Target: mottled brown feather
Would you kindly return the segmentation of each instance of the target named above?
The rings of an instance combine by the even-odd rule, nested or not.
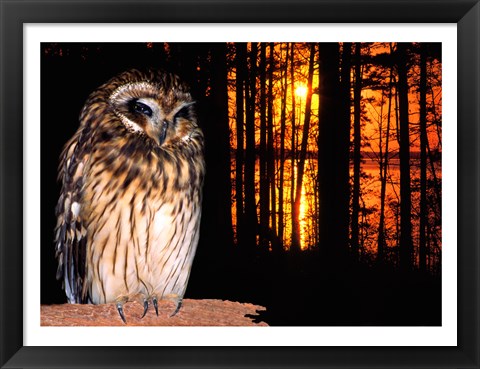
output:
[[[198,241],[203,181],[205,170],[203,151],[203,135],[197,124],[193,101],[185,84],[176,76],[160,70],[130,70],[119,75],[101,86],[90,95],[80,115],[80,126],[63,150],[59,167],[59,178],[62,188],[56,209],[57,219],[55,243],[58,266],[57,278],[63,279],[68,300],[72,303],[102,303],[141,298],[172,298],[178,302],[183,299]],[[132,104],[138,101],[152,109],[151,116],[132,109]],[[160,131],[166,128],[163,142]]]

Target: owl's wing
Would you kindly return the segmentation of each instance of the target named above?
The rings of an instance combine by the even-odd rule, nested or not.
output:
[[[57,279],[63,279],[65,292],[70,303],[87,303],[87,292],[85,287],[86,263],[86,250],[87,230],[81,217],[82,203],[82,195],[84,179],[84,172],[88,161],[87,146],[87,132],[78,131],[67,144],[62,152],[58,178],[62,185],[60,196],[56,208],[57,224],[55,234],[55,242],[56,256],[58,260]]]

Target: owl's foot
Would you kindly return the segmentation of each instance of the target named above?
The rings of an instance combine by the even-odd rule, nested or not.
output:
[[[117,310],[122,320],[125,324],[127,323],[126,320],[123,309],[123,305],[128,301],[128,298],[124,297],[117,299],[116,304]]]
[[[157,316],[158,316],[158,301],[156,297],[153,297],[152,300],[153,305]]]
[[[169,316],[171,317],[175,316],[178,313],[182,306],[183,299],[176,294],[172,294],[164,296],[160,299],[165,300],[173,301],[175,304],[175,309],[173,313]],[[152,294],[151,297],[152,303],[154,307],[156,315],[158,316],[159,315],[158,304],[158,298],[156,294]]]
[[[172,294],[174,293],[166,295],[165,296],[164,294],[163,299],[171,301],[175,303],[175,309],[171,315],[169,316],[172,317],[173,317],[178,313],[182,306],[183,298],[177,294]]]
[[[179,311],[182,307],[183,299],[178,297],[177,295],[173,295],[168,297],[165,299],[173,301],[176,305],[174,312],[169,316],[171,317],[175,316]],[[124,316],[123,306],[125,302],[129,301],[128,297],[124,297],[117,299],[116,304],[117,309],[121,318],[124,323],[126,323],[125,314]],[[143,303],[144,310],[141,318],[144,318],[149,308],[149,302],[150,298],[143,295],[137,296],[136,296],[135,300]],[[156,295],[151,296],[151,300],[155,310],[156,315],[159,315],[158,299]]]
[[[149,298],[142,295],[143,301],[144,310],[142,315],[141,318],[143,318],[146,314],[148,310],[149,306]],[[156,296],[151,296],[153,307],[154,305],[155,312],[158,317],[158,301]]]
[[[144,310],[142,315],[141,318],[143,318],[146,314],[148,310],[149,304],[148,305],[148,300],[146,299],[145,298],[143,303],[144,307]]]
[[[175,311],[169,316],[171,317],[175,316],[179,311],[182,306],[182,302],[183,302],[182,298],[179,298],[176,302],[176,307]]]

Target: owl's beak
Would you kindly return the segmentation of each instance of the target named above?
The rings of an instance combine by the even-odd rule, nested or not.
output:
[[[154,123],[153,121],[148,123],[145,128],[145,131],[150,138],[154,140],[157,145],[160,146],[163,144],[166,139],[168,131],[169,123],[167,120],[164,120],[158,123]]]
[[[162,145],[164,142],[166,138],[168,127],[168,121],[164,120],[161,124],[159,137],[159,145]]]

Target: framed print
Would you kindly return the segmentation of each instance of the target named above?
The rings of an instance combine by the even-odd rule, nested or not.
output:
[[[479,367],[478,133],[480,4],[476,1],[385,1],[379,4],[361,1],[262,1],[257,3],[140,1],[104,2],[17,2],[0,0],[2,13],[1,70],[1,335],[0,360],[2,367],[372,367]]]

